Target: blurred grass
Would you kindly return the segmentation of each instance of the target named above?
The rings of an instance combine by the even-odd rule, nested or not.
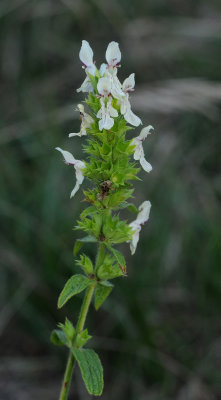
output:
[[[78,54],[82,38],[89,40],[94,50],[97,63],[102,62],[107,43],[112,40],[119,40],[123,55],[122,67],[119,73],[121,79],[134,71],[139,88],[132,99],[136,111],[141,113],[144,124],[153,124],[156,133],[145,142],[147,158],[155,168],[149,176],[141,172],[143,182],[136,185],[136,205],[147,198],[152,202],[151,219],[143,229],[136,255],[132,259],[126,246],[128,265],[128,278],[116,281],[116,287],[112,296],[98,313],[92,312],[88,324],[90,333],[94,334],[93,343],[97,348],[105,365],[105,399],[195,400],[219,399],[221,395],[220,307],[221,303],[221,237],[219,203],[220,197],[220,177],[219,162],[220,142],[221,52],[220,8],[218,1],[179,2],[143,1],[57,1],[2,1],[0,6],[1,70],[2,91],[0,128],[1,262],[0,298],[3,306],[0,312],[1,354],[5,356],[21,357],[51,355],[62,361],[65,354],[49,344],[50,330],[67,315],[76,318],[81,301],[80,296],[62,311],[56,311],[57,296],[69,274],[77,270],[73,262],[72,250],[76,234],[72,229],[83,206],[82,195],[78,193],[74,201],[69,199],[74,177],[73,171],[62,164],[54,149],[57,145],[72,150],[75,155],[81,153],[81,139],[69,140],[66,134],[79,128],[78,116],[73,108],[83,98],[75,93],[83,78]],[[76,378],[78,399],[87,399]],[[180,87],[182,78],[184,89],[188,85],[188,94]],[[88,247],[89,253],[94,256],[94,247]]]

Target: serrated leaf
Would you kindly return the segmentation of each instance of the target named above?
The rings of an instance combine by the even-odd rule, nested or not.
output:
[[[59,346],[66,345],[67,347],[69,343],[67,338],[65,334],[62,330],[53,330],[50,337],[51,342],[56,345]]]
[[[122,269],[120,268],[118,262],[116,265],[115,261],[111,264],[107,264],[103,263],[99,268],[97,272],[97,274],[98,278],[104,280],[109,279],[113,279],[119,277],[123,275]]]
[[[88,236],[78,239],[76,239],[76,240],[73,251],[74,256],[76,256],[81,248],[84,242],[85,243],[90,243],[95,242],[97,241],[95,237],[91,235],[88,235]]]
[[[77,240],[76,241],[74,245],[73,251],[73,255],[76,256],[80,250],[83,244],[81,241]]]
[[[58,299],[58,308],[60,308],[73,296],[81,292],[90,284],[91,280],[89,279],[85,276],[84,275],[76,274],[69,279],[65,285]]]
[[[119,264],[120,267],[123,273],[126,274],[126,262],[124,257],[122,253],[110,246],[108,246],[108,248],[113,254],[115,258]]]
[[[75,358],[80,368],[81,374],[87,390],[89,394],[96,396],[101,396],[103,389],[103,370],[102,365],[98,356],[93,349],[81,349],[73,348],[72,351]]]
[[[132,203],[129,203],[128,202],[127,207],[131,212],[138,213],[138,210],[136,206]]]
[[[104,280],[98,283],[101,285],[106,287],[110,287],[113,288],[114,285],[110,282],[108,280]]]
[[[95,309],[98,310],[99,308],[104,302],[112,290],[113,289],[113,285],[109,286],[111,285],[105,286],[107,285],[98,284],[96,288],[95,295],[95,299],[94,303],[95,305]]]

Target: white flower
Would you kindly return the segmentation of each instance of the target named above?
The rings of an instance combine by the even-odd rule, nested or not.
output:
[[[89,93],[93,92],[93,86],[91,82],[89,77],[87,75],[81,86],[76,90],[78,93],[81,92],[91,92]]]
[[[107,77],[103,77],[101,78],[100,78],[97,85],[97,89],[100,95],[107,97],[110,94],[111,90],[111,82],[109,78]]]
[[[118,115],[118,113],[116,109],[112,107],[112,97],[109,97],[106,104],[105,105],[105,100],[107,100],[103,97],[100,98],[101,107],[97,114],[97,118],[99,118],[100,119],[99,124],[99,130],[102,131],[103,129],[107,129],[107,130],[111,129],[114,124],[114,119],[111,117],[117,117]]]
[[[90,127],[91,123],[95,122],[94,121],[92,117],[84,111],[84,107],[82,104],[78,104],[77,109],[80,113],[80,117],[82,122],[81,123],[80,132],[76,133],[71,133],[70,132],[69,137],[78,136],[82,136],[87,135],[87,133],[86,129]]]
[[[146,161],[142,144],[143,140],[145,140],[147,136],[147,135],[151,134],[150,130],[153,129],[155,129],[150,125],[141,130],[140,135],[136,137],[132,140],[131,145],[135,146],[134,154],[134,158],[135,160],[139,160],[142,167],[146,172],[150,172],[152,169],[152,167],[150,163]]]
[[[107,71],[106,76],[108,76],[110,80],[111,84],[111,93],[113,97],[119,100],[120,99],[125,96],[125,94],[122,90],[122,86],[117,76],[117,68],[115,68],[111,70],[109,68]]]
[[[107,68],[107,64],[106,63],[102,63],[99,70],[99,73],[102,77],[105,73]]]
[[[93,51],[90,46],[88,42],[85,40],[83,40],[79,55],[80,59],[81,60],[83,64],[83,68],[85,68],[86,75],[87,75],[80,88],[77,89],[77,92],[93,92],[93,87],[92,85],[88,74],[90,74],[94,76],[96,71],[96,67],[93,61]]]
[[[106,59],[108,64],[102,64],[99,71],[100,75],[103,76],[107,77],[110,81],[111,87],[110,92],[114,98],[119,99],[123,96],[125,95],[121,87],[122,86],[118,78],[117,77],[117,66],[119,66],[119,63],[121,59],[121,53],[119,48],[119,44],[116,42],[111,42],[108,46],[106,52]]]
[[[96,71],[96,67],[93,61],[93,51],[90,46],[88,42],[85,40],[83,40],[79,55],[80,59],[84,65],[86,72],[87,72],[94,76]]]
[[[131,105],[129,100],[129,96],[128,92],[134,90],[135,82],[134,73],[132,73],[129,77],[125,79],[122,85],[123,95],[124,96],[117,97],[119,101],[120,105],[120,110],[126,121],[130,124],[134,126],[138,126],[143,123],[142,122],[140,118],[133,113],[131,109]]]
[[[122,89],[125,93],[129,91],[134,91],[135,81],[135,75],[133,72],[129,77],[125,79],[122,85]]]
[[[118,65],[119,65],[121,58],[121,53],[119,48],[119,44],[117,42],[111,41],[113,42],[110,42],[107,48],[106,53],[106,59],[109,67],[110,66],[115,67]]]
[[[80,160],[76,160],[72,154],[70,152],[62,150],[61,148],[57,147],[56,150],[60,151],[62,154],[64,158],[65,163],[68,165],[73,165],[75,169],[76,173],[76,184],[74,188],[71,193],[70,197],[72,198],[78,190],[84,179],[83,170],[86,166],[84,162]]]
[[[127,122],[132,125],[136,127],[143,123],[142,122],[140,118],[134,114],[132,110],[131,109],[131,105],[129,101],[129,96],[127,92],[124,98],[123,96],[120,100],[120,109],[121,113],[124,117]]]
[[[132,238],[130,242],[130,248],[132,256],[135,253],[138,241],[139,241],[139,234],[141,229],[141,225],[143,225],[149,218],[150,211],[151,205],[150,201],[144,201],[139,207],[139,212],[137,216],[136,220],[129,224],[129,225],[132,229],[134,232],[132,236]]]

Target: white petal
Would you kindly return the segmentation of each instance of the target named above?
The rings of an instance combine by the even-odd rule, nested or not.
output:
[[[120,100],[121,98],[125,96],[125,94],[122,90],[121,88],[121,84],[119,80],[116,75],[112,75],[111,80],[111,93],[113,97]]]
[[[85,163],[79,160],[76,160],[75,168],[76,172],[76,184],[74,188],[71,193],[70,198],[72,198],[76,193],[79,189],[79,188],[82,183],[84,179],[84,176],[82,170],[83,169],[86,167]]]
[[[83,40],[79,55],[80,59],[84,65],[89,66],[93,64],[93,51],[90,46],[88,42],[85,40]]]
[[[128,105],[128,100],[126,96],[124,98],[123,96],[120,100],[120,111],[123,116],[125,113],[126,113]]]
[[[68,137],[72,137],[77,136],[81,137],[82,136],[81,131],[77,133],[69,133]]]
[[[100,75],[103,76],[105,73],[107,69],[107,64],[106,63],[102,63],[99,70]]]
[[[110,116],[112,117],[116,117],[118,116],[118,112],[117,111],[112,105],[112,99],[111,97],[108,101],[107,105],[107,109],[109,113]]]
[[[111,118],[106,112],[105,114],[101,120],[99,122],[99,130],[102,131],[104,129],[108,130],[111,129],[114,124],[114,122],[113,118]]]
[[[139,207],[138,209],[139,211],[136,221],[139,225],[144,224],[149,218],[150,211],[151,207],[151,205],[150,201],[144,201]]]
[[[87,127],[88,127],[95,121],[93,119],[89,114],[85,113],[84,116],[84,122],[86,126]]]
[[[121,57],[121,53],[119,48],[119,44],[116,42],[112,41],[108,46],[106,52],[106,59],[109,66],[115,66],[120,63]]]
[[[104,96],[108,96],[111,91],[111,83],[110,78],[106,77],[103,77],[98,80],[97,89],[99,93],[100,94]]]
[[[82,114],[86,113],[85,112],[84,109],[84,105],[80,104],[78,104],[77,107],[76,111],[78,111]]]
[[[138,126],[143,123],[142,122],[141,119],[133,113],[131,109],[129,108],[124,115],[125,120],[130,124],[137,127]]]
[[[80,183],[77,181],[75,186],[71,193],[70,198],[74,197],[74,196],[79,189],[80,187]]]
[[[151,134],[153,132],[150,132],[150,130],[154,130],[154,128],[150,125],[148,126],[143,128],[140,133],[138,137],[141,141],[142,140],[146,139],[147,135]]]
[[[139,207],[139,212],[137,216],[136,220],[129,224],[129,225],[132,229],[134,232],[132,236],[132,238],[130,242],[130,248],[132,255],[134,254],[139,240],[139,234],[141,229],[141,225],[145,223],[149,218],[151,203],[148,201],[144,201]]]
[[[150,171],[151,173],[152,168],[151,164],[143,157],[140,158],[140,163],[142,167],[145,171],[149,173]]]
[[[71,153],[67,151],[65,151],[58,147],[56,147],[56,150],[60,151],[62,154],[64,158],[65,162],[65,163],[73,165],[75,165],[76,161],[77,161]]]
[[[80,87],[81,88],[79,88],[75,91],[80,92],[93,92],[93,87],[90,80],[88,76],[87,76]]]
[[[130,242],[130,246],[131,254],[133,255],[135,253],[139,239],[139,230],[136,230],[132,237],[132,240]]]
[[[86,166],[84,162],[80,160],[77,160],[76,165],[75,163],[76,177],[77,181],[81,184],[83,182],[84,178],[83,172],[82,171]]]
[[[123,91],[126,92],[133,90],[135,85],[135,75],[133,72],[129,77],[124,80],[122,87]]]
[[[140,160],[143,156],[144,158],[144,153],[142,145],[142,142],[139,141],[135,148],[134,153],[134,159],[136,160]],[[133,144],[133,142],[132,141],[133,146],[135,143],[135,139]]]

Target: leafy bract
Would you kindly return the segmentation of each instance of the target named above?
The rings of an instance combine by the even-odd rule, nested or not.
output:
[[[90,284],[91,280],[86,277],[86,276],[78,274],[76,274],[71,277],[67,282],[64,287],[58,299],[58,308],[60,308],[73,296],[81,292]]]
[[[99,284],[96,286],[95,297],[94,303],[95,305],[95,309],[98,310],[99,308],[104,302],[112,290],[113,289],[113,285],[107,286],[101,285],[103,284]]]

